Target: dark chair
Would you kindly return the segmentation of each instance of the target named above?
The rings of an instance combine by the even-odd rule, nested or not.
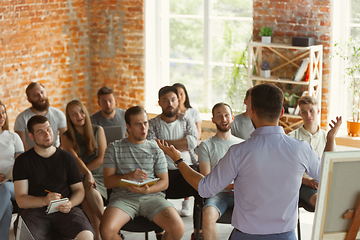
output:
[[[297,226],[298,236],[298,240],[301,240],[301,236],[300,221],[300,213],[299,209],[302,208],[304,208],[306,211],[311,212],[315,212],[315,208],[310,205],[306,202],[300,199],[299,198],[298,209],[298,222]]]
[[[217,221],[217,223],[227,224],[231,224],[232,217],[233,207],[228,207],[225,212]]]
[[[121,230],[132,232],[144,232],[145,234],[145,240],[148,240],[149,238],[148,233],[152,231],[158,232],[162,232],[164,230],[158,226],[158,225],[144,217],[140,216],[138,216],[131,220],[122,227]]]

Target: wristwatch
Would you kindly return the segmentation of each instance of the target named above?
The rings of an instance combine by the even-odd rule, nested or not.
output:
[[[175,162],[174,164],[178,169],[178,164],[184,161],[181,157],[180,159]]]

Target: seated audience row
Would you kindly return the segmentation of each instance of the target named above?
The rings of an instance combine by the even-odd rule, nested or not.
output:
[[[199,163],[193,150],[200,144],[201,120],[196,111],[191,108],[186,89],[181,83],[159,89],[159,103],[163,112],[149,122],[145,110],[138,106],[129,108],[126,112],[115,107],[116,100],[112,88],[104,87],[98,91],[98,100],[101,110],[91,116],[83,104],[75,99],[66,105],[66,124],[63,124],[64,114],[59,110],[50,106],[44,87],[38,83],[31,83],[26,90],[27,97],[32,106],[19,115],[15,123],[15,129],[18,135],[6,131],[8,127],[5,107],[0,101],[0,144],[6,133],[12,141],[4,144],[7,154],[8,166],[1,163],[0,170],[7,173],[4,169],[12,166],[16,157],[24,151],[21,139],[28,151],[16,160],[14,168],[15,194],[19,206],[26,209],[21,215],[37,239],[46,239],[53,230],[49,225],[40,230],[35,226],[40,222],[54,221],[62,226],[55,231],[63,232],[66,226],[67,232],[63,236],[81,239],[112,239],[123,239],[118,230],[131,219],[138,215],[146,216],[166,231],[157,234],[157,239],[180,239],[184,231],[184,226],[175,208],[165,198],[179,198],[194,196],[194,232],[190,239],[197,237],[201,213],[196,206],[201,205],[202,200],[193,181],[183,177],[177,166],[183,161],[192,168],[206,176],[210,173],[232,145],[240,143],[248,138],[254,129],[249,118],[253,112],[251,105],[251,94],[249,89],[245,98],[246,112],[234,118],[230,106],[224,103],[217,104],[212,108],[213,122],[217,128],[215,136],[201,143],[199,147]],[[215,223],[228,207],[234,205],[234,183],[229,183],[221,192],[207,199],[203,208],[202,236],[206,239],[217,239]],[[318,122],[314,120],[319,112],[312,97],[299,99],[300,114],[304,121],[304,130],[298,130],[292,134],[299,138],[297,132],[302,131],[311,135],[320,132]],[[6,174],[0,174],[0,192],[6,204],[0,208],[1,223],[10,224],[12,208],[11,201],[14,197],[14,185],[7,181]],[[300,192],[300,197],[304,196],[311,205],[315,206],[317,185],[316,181],[304,177]],[[58,207],[59,212],[66,213],[67,217],[57,217],[61,213],[46,215],[43,207],[48,205],[50,201],[62,198],[67,196],[71,201]],[[128,136],[124,140],[125,134],[119,136],[120,141],[112,142],[108,147],[104,128],[118,126],[127,130]],[[150,186],[134,187],[129,185],[125,188],[117,187],[122,179],[140,181],[159,177],[158,182]],[[166,140],[159,146],[171,156],[175,155],[176,162],[162,152],[151,140]],[[106,188],[114,190],[104,214],[104,202],[108,197]],[[71,227],[62,223],[74,217],[79,218]],[[79,203],[91,221],[92,227],[81,210],[76,207]],[[318,152],[320,156],[325,147],[326,137],[317,148],[324,147]],[[233,136],[233,132],[242,135],[244,139]],[[340,120],[333,125],[336,133]],[[8,235],[9,228],[5,230],[0,226],[0,230]],[[180,151],[181,159],[174,150],[176,147]],[[57,146],[73,154],[68,155]],[[58,132],[61,137],[61,146],[58,140]],[[25,161],[31,158],[31,164]],[[175,147],[168,149],[168,144]],[[58,176],[61,171],[64,176]]]

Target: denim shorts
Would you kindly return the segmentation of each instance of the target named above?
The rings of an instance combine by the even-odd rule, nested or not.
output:
[[[228,207],[233,207],[234,205],[234,196],[233,192],[220,192],[213,197],[205,199],[205,203],[203,207],[203,209],[209,206],[216,208],[220,215],[218,216],[221,217],[224,213]]]
[[[242,232],[236,229],[233,229],[233,230],[230,236],[229,235],[229,240],[297,240],[294,230],[288,232],[277,234],[260,235],[248,234]]]

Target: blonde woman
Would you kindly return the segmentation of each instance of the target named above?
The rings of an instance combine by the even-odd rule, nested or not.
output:
[[[84,179],[83,182],[85,190],[85,198],[82,204],[82,208],[89,217],[95,231],[95,238],[96,240],[100,239],[99,228],[100,222],[102,218],[104,210],[104,205],[102,197],[106,199],[107,197],[107,191],[104,185],[103,176],[103,158],[107,144],[103,128],[97,125],[92,125],[90,120],[89,113],[82,103],[77,100],[73,100],[68,103],[66,108],[67,130],[61,137],[62,148],[72,153],[76,158],[80,173],[84,175]]]
[[[12,181],[12,170],[15,160],[15,158],[24,152],[24,147],[22,142],[18,134],[9,131],[8,121],[6,109],[4,104],[0,101],[0,165],[0,231],[0,236],[4,237],[4,239],[8,239],[12,215],[12,202],[15,198],[14,193],[14,185]]]

